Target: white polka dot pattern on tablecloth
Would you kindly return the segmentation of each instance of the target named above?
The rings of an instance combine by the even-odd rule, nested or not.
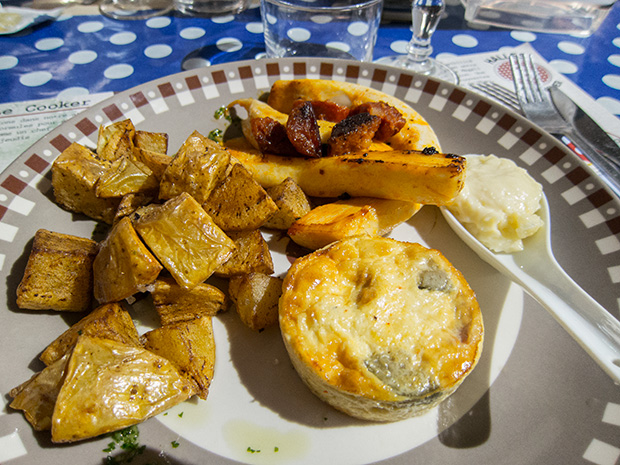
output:
[[[147,47],[144,51],[145,56],[154,59],[159,59],[164,58],[168,56],[172,53],[172,49],[169,45],[163,44],[156,44]]]
[[[566,41],[562,41],[558,43],[558,48],[563,52],[570,55],[581,55],[586,51],[582,45],[572,42]]]
[[[98,55],[95,51],[89,50],[82,50],[73,53],[69,56],[68,61],[73,64],[87,64],[92,62],[96,59]]]
[[[216,47],[220,50],[226,52],[232,52],[240,50],[243,46],[242,42],[238,39],[231,37],[226,37],[219,39],[216,43]]]
[[[477,46],[479,42],[476,38],[468,34],[457,34],[452,38],[452,42],[456,45],[465,48],[473,48]]]
[[[291,28],[287,31],[287,35],[293,42],[304,42],[309,40],[311,36],[311,32],[304,28]]]
[[[254,34],[261,34],[264,32],[264,28],[262,22],[251,22],[246,25],[246,30],[251,33]]]
[[[40,40],[35,43],[35,49],[42,51],[49,51],[57,49],[64,45],[64,40],[60,38],[46,38]]]
[[[18,58],[14,56],[8,55],[3,55],[5,56],[0,56],[0,70],[7,70],[12,68],[16,66],[19,62]]]
[[[126,31],[124,32],[120,32],[115,34],[110,37],[110,42],[115,45],[127,45],[133,43],[137,38],[136,34],[132,32]]]
[[[182,30],[181,31],[179,35],[184,39],[190,40],[194,40],[203,37],[206,33],[206,32],[203,28],[195,27],[189,27]]]
[[[92,33],[97,32],[103,29],[104,28],[104,24],[100,21],[88,21],[81,23],[78,27],[78,31],[84,33]]]
[[[148,19],[146,22],[146,26],[153,29],[157,29],[164,28],[170,25],[171,23],[171,19],[167,17],[157,17]]]
[[[128,64],[118,64],[108,67],[104,72],[104,76],[109,79],[121,79],[125,78],[129,76],[134,72],[134,68]]]
[[[577,65],[567,60],[551,60],[549,63],[555,70],[563,74],[567,75],[577,73],[578,69]]]
[[[20,79],[20,83],[25,86],[30,87],[36,87],[41,86],[45,84],[51,80],[53,76],[50,72],[44,71],[35,71],[23,75]]]

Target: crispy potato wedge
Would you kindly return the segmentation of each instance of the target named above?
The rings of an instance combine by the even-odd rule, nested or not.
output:
[[[243,139],[233,139],[226,142],[233,157],[239,161],[263,187],[267,188],[278,184],[288,177],[294,180],[308,196],[336,198],[345,195],[352,197],[371,197],[398,200],[423,204],[444,205],[450,203],[458,194],[463,186],[465,174],[465,158],[454,155],[435,154],[427,155],[421,152],[411,151],[384,151],[319,158],[284,157],[261,153],[249,146],[248,142]]]
[[[67,354],[31,377],[28,381],[11,390],[9,394],[13,399],[9,406],[14,409],[23,411],[25,417],[36,431],[51,430],[53,412],[57,397],[64,380],[64,374],[70,354]]]
[[[219,144],[203,136],[195,130],[185,141],[163,173],[160,186],[160,199],[171,199],[185,191],[194,197],[198,203],[203,203],[209,196],[214,187],[219,184],[226,174],[230,163],[230,155],[226,149]]]
[[[376,210],[368,205],[333,204],[319,205],[294,223],[288,231],[288,235],[295,243],[311,250],[321,248],[335,241],[348,237],[362,235],[379,236],[379,222]]]
[[[267,228],[282,230],[287,230],[291,227],[293,223],[311,210],[311,205],[309,199],[297,183],[290,178],[287,178],[280,183],[265,190],[274,201],[278,209],[264,224],[263,226]]]
[[[282,290],[283,279],[273,276],[269,276],[262,273],[253,272],[245,275],[240,275],[232,277],[229,282],[229,295],[234,304],[242,322],[251,329],[255,331],[262,331],[268,327],[276,325],[278,321],[278,303]]]
[[[143,348],[127,345],[117,341],[80,335],[73,350],[65,371],[65,379],[57,397],[52,418],[52,441],[58,443],[77,441],[93,437],[133,425],[161,412],[189,398],[191,394],[191,386],[170,361]]]
[[[159,180],[154,174],[150,168],[138,160],[127,157],[121,157],[114,161],[111,166],[98,180],[95,186],[95,192],[96,196],[101,198],[120,197],[133,193],[139,193],[153,195],[157,194],[159,187]]]
[[[173,159],[172,156],[146,149],[140,148],[136,148],[134,151],[134,158],[147,166],[152,172],[159,182],[161,182],[165,171]]]
[[[377,215],[378,223],[378,234],[383,236],[388,234],[398,225],[408,220],[420,210],[422,206],[421,204],[397,200],[381,199],[366,197],[356,197],[350,199],[337,201],[332,203],[333,208],[343,207],[342,208],[370,206],[374,209]]]
[[[119,204],[113,221],[113,225],[119,222],[122,218],[130,216],[133,213],[139,208],[148,204],[153,201],[154,197],[148,194],[135,194],[131,193],[123,196]]]
[[[85,335],[119,341],[129,345],[140,346],[139,334],[129,313],[117,302],[101,305],[72,326],[46,347],[39,357],[46,365],[51,365],[71,351],[80,335]]]
[[[265,223],[269,217],[277,211],[277,206],[267,193],[243,165],[235,163],[230,173],[218,187],[214,189],[208,199],[203,203],[203,207],[221,229],[225,231],[237,231],[257,229]]]
[[[140,239],[134,228],[130,219],[126,216],[114,226],[106,238],[100,245],[100,249],[93,263],[94,289],[94,295],[97,301],[101,304],[121,301],[128,298],[138,292],[145,292],[149,284],[153,283],[163,268],[162,266]]]
[[[143,149],[151,152],[155,152],[163,155],[167,154],[169,138],[167,133],[162,133],[139,130],[136,130],[133,138],[134,146],[138,149]]]
[[[398,109],[407,122],[399,132],[385,141],[395,150],[422,150],[426,147],[434,147],[441,151],[438,138],[430,126],[420,114],[401,100],[383,92],[365,86],[343,81],[316,79],[301,79],[297,80],[279,80],[272,85],[267,104],[277,111],[284,113],[289,113],[293,103],[298,99],[309,100],[329,101],[353,108],[363,103],[374,102],[384,102]]]
[[[18,308],[40,310],[75,311],[91,310],[91,305],[93,285],[93,263],[98,251],[98,246],[95,241],[75,236],[40,229],[36,233],[23,277],[17,289],[17,304]]]
[[[97,155],[104,160],[114,161],[122,157],[130,157],[134,149],[134,144],[135,128],[131,120],[126,119],[106,126],[100,126],[98,135],[97,146]]]
[[[189,193],[183,193],[161,205],[152,204],[141,208],[132,215],[135,228],[149,248],[172,275],[179,285],[189,289],[206,280],[223,263],[230,258],[235,248],[234,242],[219,228],[205,211]]]
[[[197,395],[202,399],[206,399],[214,372],[215,356],[215,343],[213,335],[212,320],[210,316],[204,316],[189,321],[174,323],[149,331],[142,336],[143,345],[148,350],[169,360],[188,381],[192,388],[192,393]]]
[[[267,243],[259,230],[232,232],[228,233],[229,237],[235,242],[236,249],[230,258],[216,269],[214,275],[222,277],[226,277],[253,272],[260,272],[266,274],[272,274],[274,271],[272,258]]]
[[[177,284],[175,280],[170,278],[159,278],[153,285],[151,292],[152,299],[162,325],[166,325],[195,319],[204,316],[213,316],[222,311],[226,311],[229,304],[227,295],[216,287],[206,283],[199,283],[191,289],[186,289]]]
[[[52,165],[52,185],[56,203],[67,210],[84,214],[95,220],[99,220],[112,224],[120,199],[116,198],[100,198],[96,196],[95,187],[98,180],[111,166],[111,162],[100,157],[87,148],[77,143],[73,143],[59,155]]]

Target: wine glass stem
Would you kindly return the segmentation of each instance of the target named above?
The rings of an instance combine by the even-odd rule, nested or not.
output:
[[[413,63],[422,64],[428,61],[433,49],[431,45],[431,38],[436,29],[445,7],[443,0],[413,0],[412,5],[412,37],[407,47],[408,59]]]

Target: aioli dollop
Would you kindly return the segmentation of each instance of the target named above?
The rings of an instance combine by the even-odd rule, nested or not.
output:
[[[448,208],[467,229],[471,233],[486,246],[493,251],[510,253],[523,250],[523,239],[535,234],[544,222],[537,213],[541,206],[542,186],[537,182],[523,169],[519,167],[511,160],[498,157],[494,155],[466,155],[467,167],[464,187],[453,203]]]

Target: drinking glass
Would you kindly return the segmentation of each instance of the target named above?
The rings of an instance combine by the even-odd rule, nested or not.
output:
[[[420,74],[431,76],[453,83],[458,83],[458,76],[447,66],[430,57],[433,50],[431,43],[432,36],[435,31],[442,14],[445,9],[445,4],[443,0],[412,0],[412,37],[407,47],[407,55],[389,56],[376,60],[377,63],[386,64],[407,69]]]
[[[102,14],[108,17],[119,20],[136,20],[145,19],[166,14],[172,10],[173,6],[172,0],[102,0],[99,5],[99,9]]]
[[[382,12],[383,0],[341,0],[337,2],[329,0],[261,0],[261,13],[263,22],[266,53],[268,58],[295,57],[328,57],[366,61],[372,61],[374,48]]]

